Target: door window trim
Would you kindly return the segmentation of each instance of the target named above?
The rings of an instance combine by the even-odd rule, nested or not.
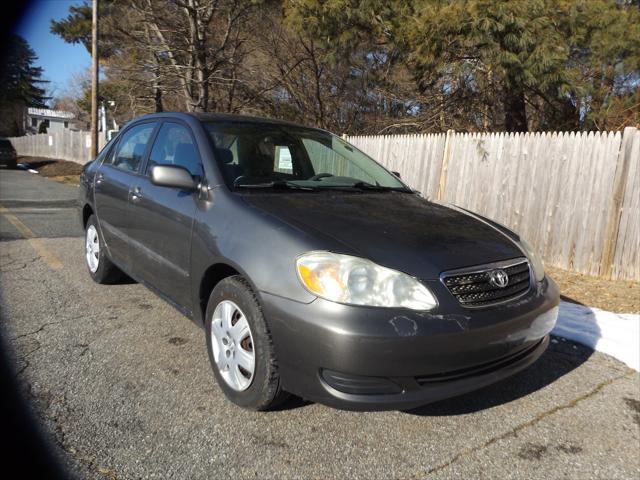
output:
[[[106,158],[107,158],[114,147],[118,142],[115,138],[110,139],[107,143],[98,154],[95,159],[98,166],[102,166]]]

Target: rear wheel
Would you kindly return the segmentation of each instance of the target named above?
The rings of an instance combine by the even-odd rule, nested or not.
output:
[[[96,282],[102,284],[115,283],[124,276],[120,269],[113,264],[106,254],[105,248],[103,248],[104,244],[100,235],[95,216],[91,215],[87,222],[85,232],[85,262],[92,278]]]
[[[255,294],[246,280],[239,276],[233,276],[222,280],[214,289],[208,301],[205,326],[208,354],[217,382],[229,400],[244,408],[255,410],[265,410],[275,407],[289,396],[281,388],[277,362],[269,330],[258,301]]]

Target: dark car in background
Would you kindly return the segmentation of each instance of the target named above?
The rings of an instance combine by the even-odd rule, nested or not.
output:
[[[17,154],[15,149],[9,140],[5,138],[0,138],[0,165],[10,168],[15,169],[17,166]]]
[[[290,394],[344,409],[406,409],[467,392],[506,378],[532,364],[545,350],[558,313],[559,293],[536,254],[519,235],[475,213],[424,199],[393,174],[341,138],[327,132],[286,122],[228,115],[163,113],[145,116],[130,122],[81,174],[81,218],[86,234],[84,255],[91,277],[98,283],[114,282],[123,272],[151,289],[204,329],[209,356],[219,386],[230,400],[243,407],[260,410],[275,406]]]

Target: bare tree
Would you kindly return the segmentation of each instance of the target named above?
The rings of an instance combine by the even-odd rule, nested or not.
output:
[[[251,13],[254,4],[249,0],[134,0],[128,4],[131,17],[115,26],[137,52],[139,64],[149,75],[150,87],[154,92],[155,110],[162,108],[162,102],[168,96],[179,94],[187,111],[202,112],[218,108],[233,109],[233,92],[236,87],[238,69],[244,38],[242,34],[243,21]]]

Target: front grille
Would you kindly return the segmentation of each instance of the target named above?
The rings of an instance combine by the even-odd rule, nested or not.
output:
[[[508,301],[516,298],[527,292],[530,287],[530,270],[528,261],[523,258],[509,261],[474,267],[467,269],[446,272],[441,275],[441,280],[450,292],[463,307],[480,307]],[[508,277],[508,284],[501,288],[490,281],[493,273],[498,270],[504,271]]]

